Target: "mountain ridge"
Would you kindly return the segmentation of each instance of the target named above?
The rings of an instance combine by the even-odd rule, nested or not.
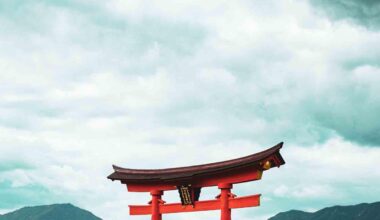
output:
[[[355,205],[346,205],[348,206],[337,205],[320,209],[320,210],[313,212],[308,212],[297,210],[292,210],[284,212],[281,212],[270,218],[267,220],[380,220],[380,202],[376,202],[372,203],[362,203]]]
[[[0,220],[102,220],[90,212],[86,210],[77,207],[69,203],[64,203],[62,204],[43,205],[37,206],[27,206],[5,214],[0,215]]]
[[[355,205],[349,205],[345,206],[339,205],[323,208],[314,212],[309,212],[298,210],[290,210],[285,212],[281,212],[270,218],[267,220],[380,220],[380,202],[375,202],[373,203],[362,203]],[[57,204],[36,206],[27,206],[5,214],[0,214],[0,220],[101,220],[101,219],[88,211],[77,207],[69,203],[65,203],[61,204]]]

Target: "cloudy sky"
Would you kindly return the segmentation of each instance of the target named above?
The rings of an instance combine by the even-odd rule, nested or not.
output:
[[[4,0],[0,2],[0,214],[25,206],[69,202],[89,210],[107,220],[133,219],[128,216],[127,204],[145,204],[149,199],[148,194],[130,193],[118,182],[111,182],[105,178],[112,172],[112,164],[135,168],[158,168],[198,164],[234,158],[260,151],[284,141],[283,156],[287,163],[283,167],[266,172],[261,181],[237,185],[234,192],[239,195],[262,193],[262,205],[257,208],[234,210],[232,215],[242,220],[254,219],[263,220],[281,211],[296,209],[311,211],[337,204],[345,205],[380,200],[380,171],[377,167],[380,159],[380,6],[377,0],[243,1],[190,1],[62,0],[58,1]],[[217,212],[167,215],[164,219],[219,219]],[[202,198],[211,198],[219,192],[211,187],[202,194]],[[171,192],[163,198],[169,201],[178,201],[176,192]],[[148,217],[132,217],[137,220]]]

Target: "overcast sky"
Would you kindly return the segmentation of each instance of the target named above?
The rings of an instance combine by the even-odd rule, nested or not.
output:
[[[281,211],[296,209],[312,211],[326,206],[354,204],[379,200],[380,196],[380,122],[380,4],[377,0],[241,1],[189,1],[63,0],[59,1],[1,0],[0,5],[0,214],[25,206],[69,202],[86,209],[107,220],[135,219],[142,220],[148,217],[128,217],[127,204],[145,204],[149,199],[148,194],[129,193],[122,184],[105,179],[112,171],[112,164],[134,168],[158,168],[191,165],[230,159],[258,152],[281,142],[286,142],[281,152],[286,162],[284,166],[265,172],[262,180],[235,186],[234,192],[238,195],[262,193],[261,207],[233,211],[233,217],[242,220],[254,219],[263,220]],[[217,212],[168,215],[164,219],[220,219]],[[212,198],[218,193],[216,189],[206,189],[200,198]],[[173,202],[179,199],[174,191],[163,198]]]

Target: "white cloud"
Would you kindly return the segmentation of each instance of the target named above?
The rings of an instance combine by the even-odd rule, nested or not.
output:
[[[332,187],[320,185],[308,185],[296,190],[297,191],[293,192],[293,196],[299,198],[317,198],[330,197],[333,192]]]
[[[361,29],[348,23],[334,23],[316,14],[306,2],[245,1],[203,2],[186,1],[182,3],[141,1],[137,2],[107,1],[107,3],[86,2],[96,8],[90,12],[73,7],[48,6],[48,3],[29,8],[25,13],[33,15],[42,11],[46,12],[37,22],[42,24],[38,29],[26,28],[28,22],[14,20],[0,16],[0,23],[6,24],[12,31],[0,30],[0,112],[3,117],[0,121],[1,159],[10,158],[32,164],[34,169],[9,172],[1,178],[11,180],[14,186],[40,184],[60,195],[62,199],[73,201],[107,219],[125,219],[128,214],[126,204],[143,203],[149,200],[147,195],[128,193],[119,183],[107,181],[106,177],[111,171],[111,164],[143,168],[177,166],[229,159],[259,151],[280,141],[285,141],[283,152],[287,164],[279,170],[270,170],[263,180],[235,188],[242,193],[262,193],[267,196],[263,207],[254,211],[255,216],[264,219],[275,212],[289,207],[287,201],[297,200],[293,207],[321,207],[315,204],[317,198],[325,198],[337,203],[344,201],[353,193],[363,200],[374,198],[362,188],[375,188],[374,184],[380,180],[380,173],[372,168],[380,156],[378,148],[367,147],[368,134],[377,135],[376,112],[379,88],[378,68],[371,59],[380,55],[379,33]],[[206,218],[215,214],[204,214],[173,216],[168,218]],[[250,218],[250,210],[240,210],[235,213],[241,219]],[[355,130],[349,126],[355,119],[360,126]],[[188,152],[187,157],[180,157],[178,151]],[[370,144],[377,144],[375,136]]]

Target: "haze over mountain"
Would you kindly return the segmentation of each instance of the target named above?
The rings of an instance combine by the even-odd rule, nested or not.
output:
[[[269,218],[269,220],[380,220],[380,202],[376,202],[374,203],[364,203],[356,205],[346,206],[335,206],[322,209],[313,213],[296,210],[286,211],[288,212],[282,212],[278,214],[273,217]]]
[[[70,204],[54,204],[52,205],[48,205],[29,207],[25,207],[9,213],[0,216],[0,220],[100,220],[102,219],[94,215],[90,212],[79,208]]]

